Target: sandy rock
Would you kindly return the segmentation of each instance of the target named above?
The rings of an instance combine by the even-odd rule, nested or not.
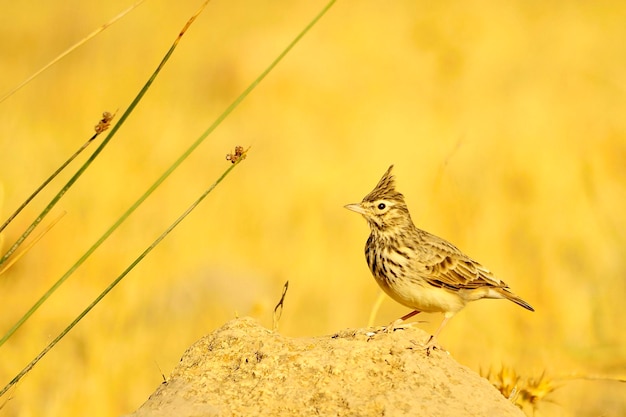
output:
[[[334,335],[311,338],[288,338],[264,328],[251,318],[241,318],[229,322],[197,342],[188,349],[170,376],[131,417],[179,416],[183,417],[236,416],[297,416],[312,415],[335,416],[473,416],[509,416],[524,417],[523,413],[509,402],[487,381],[472,371],[456,362],[445,352],[436,349],[428,357],[418,344],[425,342],[429,335],[418,329],[408,328],[389,333],[372,334],[371,329],[346,330]]]

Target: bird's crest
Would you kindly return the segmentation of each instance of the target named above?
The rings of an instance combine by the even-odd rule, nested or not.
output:
[[[392,174],[393,165],[391,165],[382,177],[376,186],[369,194],[364,197],[363,201],[373,202],[381,199],[388,200],[395,200],[399,201],[404,202],[404,198],[402,194],[395,189],[395,178]]]

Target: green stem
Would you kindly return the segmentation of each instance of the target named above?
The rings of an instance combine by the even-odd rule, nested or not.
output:
[[[48,184],[88,146],[99,134],[95,134],[86,142],[69,158],[54,172],[22,203],[18,209],[13,212],[5,222],[0,227],[0,234],[10,223],[41,191]],[[3,258],[3,260],[0,265],[7,259]]]
[[[76,181],[104,148],[129,116],[145,94],[174,51],[190,22],[183,29],[152,75],[121,117],[119,121],[111,130],[109,134],[84,164],[53,199],[37,218],[22,235],[0,261],[0,265],[11,255],[42,220],[67,191]],[[65,281],[111,234],[154,190],[178,165],[185,158],[181,157],[151,188],[132,206],[117,221],[54,285],[30,308],[0,340],[1,347],[21,326]],[[197,13],[190,20],[196,19]]]
[[[231,166],[180,216],[150,245],[104,290],[99,295],[92,303],[88,306],[52,341],[16,376],[0,391],[0,397],[3,395],[25,375],[74,327],[131,271],[134,267],[158,245],[187,215],[193,211],[202,200],[229,174],[231,170],[243,160],[242,157]]]
[[[214,122],[153,184],[87,251],[28,311],[0,340],[1,347],[21,326],[51,295],[81,265],[147,198],[206,138],[250,93],[269,73],[297,43],[322,17],[337,0],[331,0],[322,10],[294,39],[272,63],[238,96]],[[165,62],[172,53],[180,38],[186,30],[183,30],[161,63],[140,94],[150,85]],[[129,110],[123,115],[103,143],[93,154],[97,154],[128,116]],[[139,100],[139,96],[130,104],[133,109]],[[189,21],[185,28],[189,27]]]

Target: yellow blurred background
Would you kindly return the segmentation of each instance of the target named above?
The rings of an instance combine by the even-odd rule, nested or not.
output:
[[[457,361],[475,370],[512,366],[522,376],[608,375],[625,377],[626,365],[626,107],[626,2],[443,1],[439,2],[340,0],[255,91],[0,350],[0,383],[3,387],[229,166],[224,156],[237,145],[252,146],[248,157],[206,200],[12,390],[0,416],[112,416],[134,411],[174,368],[187,346],[235,316],[252,315],[268,327],[285,280],[290,280],[279,331],[291,337],[330,334],[344,328],[365,326],[379,291],[366,266],[363,249],[369,231],[364,219],[341,206],[362,200],[391,163],[417,226],[448,239],[495,272],[537,310],[533,314],[503,300],[474,303],[451,320],[439,340]],[[66,210],[67,214],[24,258],[0,278],[0,331],[3,335],[205,129],[252,82],[326,3],[322,1],[214,1],[197,20],[139,107],[92,166],[59,203],[44,224]],[[124,112],[200,2],[150,0],[0,104],[0,222],[5,220],[33,190],[91,135],[104,110]],[[133,2],[123,0],[3,3],[0,18],[0,94],[4,93]],[[536,416],[625,416],[626,387],[616,381],[566,381],[537,408]],[[4,231],[4,253],[79,165],[75,163]],[[406,313],[407,309],[386,298],[375,320],[381,326]],[[441,315],[419,315],[420,328],[433,332]],[[82,164],[96,143],[79,158]]]

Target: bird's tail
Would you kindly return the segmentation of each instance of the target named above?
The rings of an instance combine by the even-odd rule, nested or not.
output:
[[[505,298],[517,304],[526,309],[534,312],[535,311],[533,307],[525,301],[516,295],[506,288],[501,288],[498,292]]]

